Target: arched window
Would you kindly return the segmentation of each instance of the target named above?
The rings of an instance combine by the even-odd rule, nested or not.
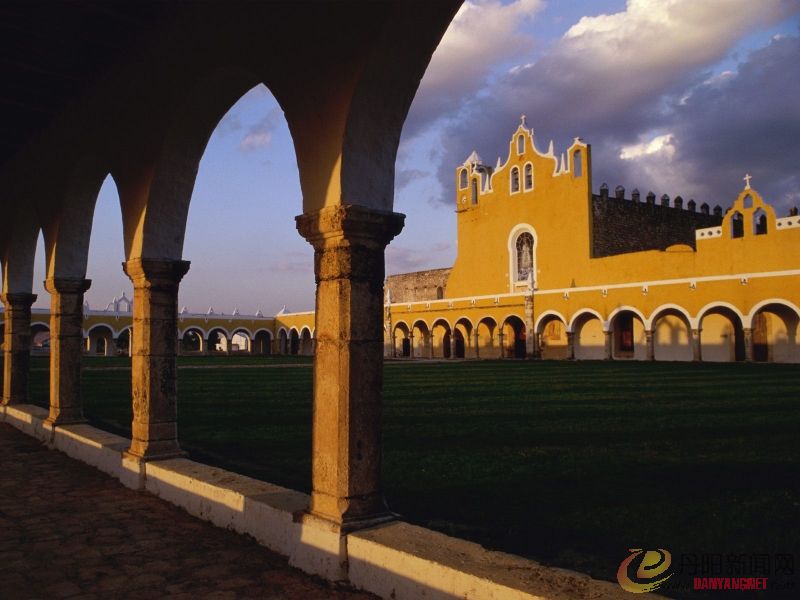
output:
[[[524,172],[524,187],[525,191],[529,191],[533,189],[533,166],[529,163],[525,165]]]
[[[526,281],[533,272],[534,263],[533,254],[533,237],[531,233],[527,232],[523,232],[517,237],[515,245],[516,249],[516,281]]]
[[[520,184],[519,171],[518,167],[512,167],[510,174],[510,189],[511,193],[519,192],[520,188]]]
[[[471,185],[471,202],[474,206],[478,204],[478,189],[477,180],[473,178]]]
[[[463,169],[460,171],[459,178],[459,188],[462,189],[466,189],[468,182],[468,176],[467,169]]]
[[[525,144],[524,137],[523,135],[519,135],[517,139],[517,151],[520,155],[524,153],[525,149]]]
[[[744,221],[742,213],[736,211],[732,216],[730,221],[731,225],[731,238],[742,238],[744,234]]]
[[[436,298],[439,299],[443,299],[443,288],[442,286],[438,286],[436,289]]]
[[[580,150],[576,150],[573,154],[573,177],[582,177],[582,153]]]
[[[763,210],[759,208],[753,215],[753,233],[757,235],[767,234],[767,218],[766,214]]]

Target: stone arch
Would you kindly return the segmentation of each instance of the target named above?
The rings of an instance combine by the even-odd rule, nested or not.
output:
[[[582,309],[573,316],[568,327],[568,332],[573,333],[573,344],[574,358],[578,360],[601,360],[606,358],[606,325],[599,313],[591,309]]]
[[[503,339],[502,351],[505,358],[525,358],[526,354],[526,330],[524,322],[521,318],[516,315],[509,315],[503,321],[502,329]]]
[[[262,328],[255,331],[253,341],[253,353],[260,355],[271,355],[272,351],[272,332]]]
[[[242,327],[236,327],[231,334],[231,353],[237,352],[238,353],[252,353],[253,343],[253,334],[248,328]]]
[[[296,327],[292,326],[288,333],[288,346],[289,354],[294,355],[298,355],[300,352],[300,334]]]
[[[207,344],[207,335],[200,327],[190,326],[184,329],[180,338],[180,349],[182,353],[201,353],[205,352]]]
[[[396,357],[412,358],[412,351],[410,334],[411,330],[407,324],[407,323],[401,320],[396,322],[393,327],[392,338],[393,336],[393,355]],[[399,340],[400,342],[398,347],[398,332],[400,335]]]
[[[791,302],[780,299],[768,299],[760,302],[753,307],[747,317],[752,329],[753,360],[759,362],[777,362],[796,363],[800,362],[800,343],[798,343],[798,325],[800,321],[800,309]]]
[[[0,230],[3,234],[0,238],[0,245],[3,278],[2,289],[3,293],[25,293],[30,294],[32,290],[34,266],[37,243],[41,230],[38,217],[28,202],[15,202],[4,216],[4,226]]]
[[[480,319],[476,325],[477,341],[477,352],[481,358],[499,358],[500,354],[499,345],[496,338],[499,331],[496,320],[492,316],[487,316]]]
[[[225,328],[220,326],[216,326],[209,329],[207,341],[207,354],[222,353],[226,353],[230,352],[230,347],[231,333]]]
[[[569,358],[569,350],[567,321],[559,312],[552,310],[548,310],[540,315],[535,324],[535,329],[539,338],[539,351],[542,359],[557,359],[561,360]]]
[[[131,356],[131,337],[132,327],[128,326],[120,330],[117,335],[116,344],[118,354],[125,356]]]
[[[664,304],[653,310],[645,326],[652,331],[653,339],[653,359],[660,361],[689,361],[693,360],[692,337],[692,329],[695,329],[693,320],[687,311],[682,307],[676,304]]]
[[[104,323],[91,326],[87,333],[87,353],[96,356],[114,356],[116,352],[114,341],[114,331],[113,327]]]
[[[629,306],[617,307],[609,316],[608,328],[612,335],[612,358],[619,360],[647,360],[647,348],[645,318],[639,310]]]
[[[50,329],[49,324],[39,321],[33,321],[30,326],[31,332],[30,348],[32,353],[37,354],[47,354],[50,350]]]
[[[745,354],[742,314],[732,305],[722,302],[709,304],[702,308],[697,317],[700,334],[700,345],[703,360],[709,362],[730,362],[744,360]]]
[[[289,335],[287,330],[283,327],[280,327],[278,334],[278,353],[281,355],[285,355],[289,354]]]
[[[299,354],[305,356],[309,356],[313,355],[313,339],[311,331],[309,328],[304,326],[301,330],[300,334],[299,349]]]
[[[477,358],[475,347],[474,333],[474,327],[472,322],[467,316],[461,316],[455,323],[453,328],[454,344],[454,358]]]
[[[431,341],[430,328],[424,320],[420,319],[413,322],[411,331],[412,339],[412,357],[417,358],[429,358],[431,355]]]
[[[445,318],[439,317],[434,320],[431,327],[431,338],[433,345],[433,357],[444,358],[451,358],[451,339],[453,334],[451,325]]]

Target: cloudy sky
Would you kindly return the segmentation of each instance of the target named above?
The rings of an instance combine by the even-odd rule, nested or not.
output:
[[[465,2],[435,54],[410,111],[398,154],[395,209],[408,215],[405,231],[386,250],[389,273],[449,266],[455,256],[454,171],[474,149],[492,166],[503,153],[523,113],[541,151],[553,139],[558,154],[578,135],[593,146],[594,184],[624,187],[727,206],[742,188],[745,172],[753,175],[752,185],[784,215],[790,206],[800,205],[800,0],[474,0]],[[184,255],[193,264],[181,287],[181,303],[195,313],[208,310],[275,313],[285,304],[289,310],[312,310],[314,286],[311,247],[296,233],[293,217],[300,212],[301,198],[294,154],[285,120],[267,88],[259,87],[246,94],[224,117],[212,137],[202,163],[191,206]],[[131,289],[119,266],[123,259],[118,198],[112,181],[106,180],[97,205],[88,275],[94,282],[87,296],[92,308],[102,308],[115,295]],[[43,265],[39,265],[34,282],[44,307],[48,296],[42,291]]]

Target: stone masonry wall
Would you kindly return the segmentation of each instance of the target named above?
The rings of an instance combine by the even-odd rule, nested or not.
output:
[[[442,268],[387,276],[385,289],[390,293],[392,302],[408,302],[432,300],[436,300],[439,287],[442,291],[442,297],[446,296],[446,287],[451,268]]]
[[[719,225],[722,219],[720,210],[716,208],[713,213],[708,214],[708,207],[704,205],[700,211],[690,210],[695,207],[692,200],[689,205],[682,205],[682,200],[678,196],[673,203],[663,196],[660,204],[656,204],[653,195],[641,202],[636,201],[638,194],[634,195],[634,200],[626,199],[621,195],[610,197],[601,191],[601,195],[592,195],[592,257],[596,258],[645,250],[663,250],[674,244],[684,244],[695,248],[695,230]]]

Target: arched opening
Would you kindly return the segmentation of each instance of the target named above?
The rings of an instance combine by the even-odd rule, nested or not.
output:
[[[476,327],[477,333],[477,349],[478,353],[481,358],[500,358],[500,350],[499,345],[495,340],[498,329],[496,321],[490,317],[485,317],[478,322]]]
[[[455,340],[454,344],[455,358],[474,358],[475,354],[473,334],[473,327],[470,321],[465,318],[461,318],[456,323],[454,329]]]
[[[231,353],[250,353],[252,345],[250,335],[246,330],[238,329],[233,332],[231,339]]]
[[[736,210],[731,217],[730,222],[730,232],[731,238],[742,238],[744,234],[744,219],[742,213]]]
[[[220,353],[226,353],[230,351],[228,334],[224,329],[216,328],[210,331],[208,335],[207,347],[209,354]]]
[[[471,182],[471,205],[478,205],[478,186],[477,179],[473,178]]]
[[[767,217],[766,212],[760,208],[754,212],[752,216],[752,231],[754,235],[762,235],[767,233]]]
[[[445,320],[439,319],[434,322],[432,328],[432,340],[434,345],[433,350],[433,357],[444,358],[451,358],[451,329],[449,324]]]
[[[87,343],[88,345],[88,354],[96,356],[112,356],[116,355],[116,350],[114,346],[114,342],[113,331],[108,327],[104,325],[98,325],[91,328],[88,333]]]
[[[752,326],[753,360],[761,362],[796,363],[800,362],[800,346],[798,342],[798,315],[792,308],[780,303],[771,303],[762,307],[753,315]]]
[[[412,326],[413,341],[412,356],[415,358],[429,358],[431,355],[431,340],[430,331],[427,325],[424,321],[416,321]]]
[[[514,166],[510,172],[510,191],[512,194],[520,191],[520,175],[518,167]]]
[[[313,353],[313,343],[311,333],[308,328],[303,328],[300,337],[300,354],[304,356],[311,356]]]
[[[466,189],[468,184],[468,173],[466,167],[459,172],[459,189]]]
[[[289,335],[289,353],[292,355],[298,355],[300,351],[300,336],[298,332],[295,328],[291,328]]]
[[[539,322],[540,346],[541,359],[563,360],[569,358],[569,350],[566,324],[558,317],[554,315],[548,315]]]
[[[509,316],[505,321],[503,325],[503,356],[507,358],[525,358],[526,354],[526,329],[524,323],[519,317],[513,316]]]
[[[253,353],[267,356],[272,354],[272,336],[269,331],[261,330],[256,332],[253,342]]]
[[[279,355],[288,355],[289,351],[288,335],[285,329],[281,329],[278,335]]]
[[[744,360],[745,356],[743,330],[740,316],[726,306],[717,306],[707,310],[700,318],[700,332],[702,359],[707,362],[730,362]]]
[[[582,157],[582,150],[577,150],[572,154],[573,177],[578,178],[582,177],[583,170]]]
[[[524,135],[520,134],[517,138],[517,152],[519,155],[524,154],[525,150],[525,142]]]
[[[30,347],[32,355],[33,354],[45,355],[50,353],[50,331],[49,326],[43,323],[33,323],[31,326],[31,338]]]
[[[533,189],[534,185],[533,168],[532,164],[527,163],[524,168],[524,187],[525,191],[530,191]]]
[[[516,273],[515,275],[516,281],[525,281],[534,275],[534,240],[533,236],[530,232],[524,231],[517,236],[515,243],[515,257]]]
[[[615,360],[647,360],[647,343],[644,324],[641,318],[634,312],[630,310],[622,310],[613,317],[609,325],[612,332],[612,355]]]
[[[655,316],[652,320],[654,359],[658,361],[691,361],[693,357],[691,338],[691,326],[685,315],[675,309],[666,309]]]
[[[444,291],[442,286],[438,286],[436,290],[436,298],[439,299],[443,299],[444,295]]]
[[[573,328],[574,357],[578,360],[604,360],[606,351],[605,334],[602,321],[595,315],[587,312],[582,314],[575,318]]]
[[[409,336],[410,332],[405,323],[400,322],[395,325],[393,331],[394,356],[406,358],[410,358],[412,355],[411,341]]]
[[[191,328],[186,330],[185,330],[181,339],[180,349],[182,353],[199,353],[203,352],[203,335],[200,330]]]
[[[116,342],[117,350],[117,354],[123,356],[130,356],[131,351],[130,336],[131,332],[131,328],[129,327],[121,331],[118,336]]]

